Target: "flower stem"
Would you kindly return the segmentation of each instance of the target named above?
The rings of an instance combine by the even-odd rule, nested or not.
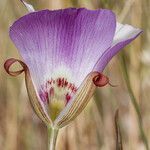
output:
[[[57,138],[59,129],[48,127],[48,150],[55,150]]]

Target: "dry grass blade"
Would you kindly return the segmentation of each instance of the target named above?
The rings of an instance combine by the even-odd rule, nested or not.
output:
[[[122,142],[122,138],[119,124],[119,109],[117,109],[115,113],[115,125],[116,139],[116,150],[123,150]]]
[[[149,144],[146,136],[144,132],[142,118],[141,112],[138,104],[132,89],[131,86],[130,80],[129,78],[128,71],[126,63],[126,58],[125,53],[122,53],[121,57],[121,61],[122,67],[124,78],[126,82],[127,90],[128,88],[129,95],[131,99],[131,101],[135,110],[137,117],[138,124],[141,137],[141,139],[142,139],[145,146],[146,150],[149,150]]]
[[[34,12],[35,11],[32,5],[30,4],[29,4],[23,0],[19,0],[22,2],[29,12]]]

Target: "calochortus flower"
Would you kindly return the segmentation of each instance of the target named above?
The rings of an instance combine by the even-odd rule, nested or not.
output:
[[[90,10],[83,8],[70,8],[58,10],[48,10],[34,11],[33,7],[25,2],[22,1],[28,9],[30,13],[22,17],[13,23],[13,24],[10,28],[9,36],[19,51],[24,61],[12,58],[6,61],[4,67],[9,74],[15,76],[23,72],[25,73],[25,78],[27,89],[32,106],[39,118],[49,127],[51,126],[55,131],[66,125],[80,114],[80,113],[85,107],[91,98],[97,86],[101,87],[109,83],[108,78],[101,73],[114,55],[115,55],[125,46],[135,39],[142,31],[129,25],[123,25],[116,22],[115,14],[110,10],[104,9],[94,10]],[[10,66],[16,62],[19,62],[23,68],[16,72],[10,71]],[[56,137],[54,135],[51,143],[54,143]]]

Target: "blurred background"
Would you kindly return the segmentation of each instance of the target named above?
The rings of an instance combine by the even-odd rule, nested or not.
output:
[[[111,9],[115,12],[119,22],[130,24],[143,29],[144,30],[143,34],[121,52],[111,61],[105,70],[105,74],[110,78],[111,83],[119,86],[113,87],[107,86],[96,91],[95,95],[82,114],[66,128],[62,129],[59,135],[57,143],[57,150],[122,150],[148,150],[148,142],[150,146],[150,16],[150,0],[29,0],[36,10],[47,9],[56,9],[70,7],[85,7],[91,9],[106,8]],[[13,78],[6,74],[3,68],[4,61],[9,57],[19,58],[18,51],[10,40],[8,33],[10,25],[18,18],[26,14],[27,11],[19,0],[0,0],[0,150],[47,150],[47,130],[46,128],[33,112],[30,106],[24,82],[24,76],[22,75],[16,78]],[[116,117],[116,125],[115,122],[115,113],[118,108],[119,110],[119,117]],[[117,148],[119,139],[121,141],[123,148]],[[115,125],[120,130],[119,131],[117,136]]]

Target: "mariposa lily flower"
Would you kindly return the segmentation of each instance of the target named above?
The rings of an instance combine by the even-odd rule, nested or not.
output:
[[[13,23],[13,24],[10,28],[10,37],[13,42],[19,51],[24,61],[12,58],[7,60],[4,66],[7,72],[11,75],[16,76],[23,72],[25,73],[25,77],[27,89],[31,103],[37,115],[47,126],[51,126],[56,129],[63,127],[79,115],[80,113],[85,107],[91,98],[97,86],[101,87],[109,83],[109,79],[105,76],[102,73],[104,69],[113,56],[117,54],[121,49],[135,39],[142,31],[129,25],[123,25],[116,22],[115,14],[110,10],[104,9],[94,10],[90,10],[83,8],[70,8],[58,10],[48,10],[34,11],[33,7],[25,2],[22,1],[28,9],[30,13],[22,17]],[[16,72],[13,72],[9,69],[14,62],[18,62],[22,65],[23,69]],[[61,106],[56,110],[55,110],[57,105]]]

